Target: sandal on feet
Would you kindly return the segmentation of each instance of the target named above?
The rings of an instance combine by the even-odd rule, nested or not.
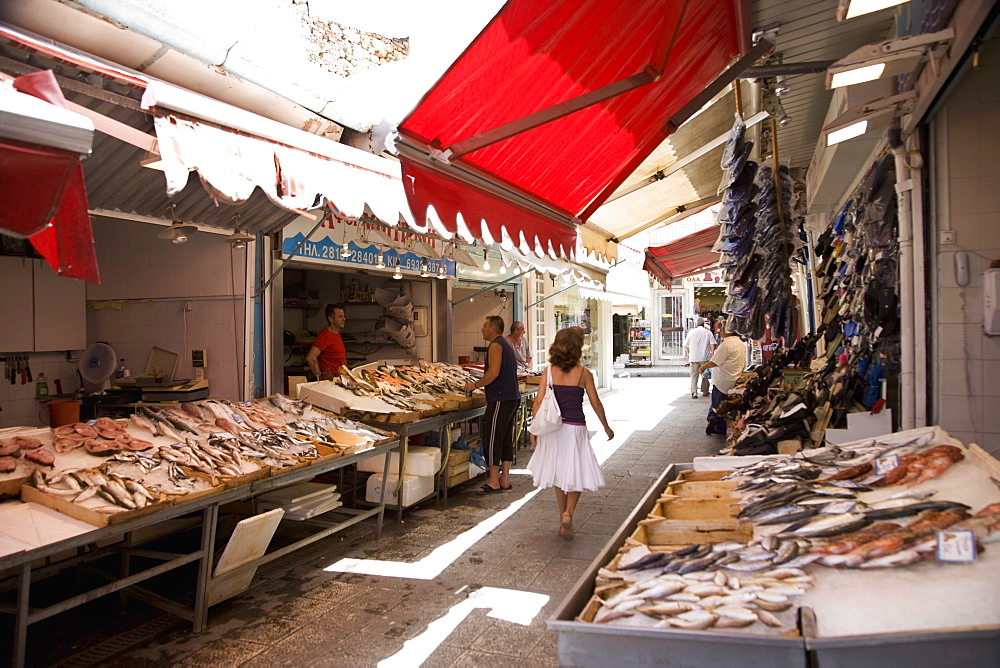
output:
[[[494,488],[489,485],[485,483],[474,491],[476,495],[489,495],[501,493],[503,490],[499,488]]]
[[[509,484],[506,486],[501,485],[500,489],[503,491],[508,491],[512,489],[512,485]]]
[[[562,519],[559,531],[559,535],[566,541],[573,541],[575,537],[575,530],[571,520]]]

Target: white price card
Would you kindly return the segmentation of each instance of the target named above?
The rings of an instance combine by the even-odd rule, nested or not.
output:
[[[97,421],[96,419],[91,419],[87,421],[86,424],[92,426],[96,425]]]
[[[235,435],[228,432],[216,432],[212,434],[212,437],[222,439],[236,439]]]
[[[246,422],[242,415],[235,413],[232,414],[234,421],[238,424],[242,424]]]
[[[899,456],[894,454],[876,459],[874,463],[875,473],[879,475],[884,475],[891,471],[899,466]]]
[[[857,501],[848,499],[849,500],[835,501],[824,506],[821,510],[821,514],[843,514],[849,512],[857,505]]]
[[[969,563],[975,561],[977,557],[976,541],[974,532],[970,530],[936,531],[937,543],[937,561]]]
[[[239,405],[239,406],[244,407],[250,407],[253,405],[252,402],[246,401],[248,402],[241,402]]]

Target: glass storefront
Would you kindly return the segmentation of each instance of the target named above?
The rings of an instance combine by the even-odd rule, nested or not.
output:
[[[584,335],[584,342],[581,363],[593,372],[598,386],[603,386],[601,357],[602,351],[602,342],[599,330],[599,301],[582,298],[571,294],[577,291],[572,290],[553,298],[553,333],[565,327],[577,326],[583,329]]]

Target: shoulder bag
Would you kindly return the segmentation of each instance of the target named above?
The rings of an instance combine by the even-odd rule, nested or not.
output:
[[[546,373],[547,381],[546,392],[536,413],[533,417],[528,432],[537,436],[553,432],[562,426],[562,417],[558,402],[555,396],[551,380],[551,366]]]

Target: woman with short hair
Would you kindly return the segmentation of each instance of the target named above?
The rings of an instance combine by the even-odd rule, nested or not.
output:
[[[535,486],[543,488],[554,487],[560,516],[559,535],[566,541],[574,540],[573,514],[583,490],[596,491],[606,483],[592,448],[583,410],[583,398],[586,393],[594,411],[601,422],[609,441],[615,437],[610,427],[592,375],[580,362],[584,338],[582,330],[578,327],[570,327],[557,332],[548,352],[549,366],[544,370],[534,404],[533,413],[537,414],[551,378],[552,389],[561,411],[563,425],[551,433],[530,436],[535,450],[527,466],[533,476]]]

